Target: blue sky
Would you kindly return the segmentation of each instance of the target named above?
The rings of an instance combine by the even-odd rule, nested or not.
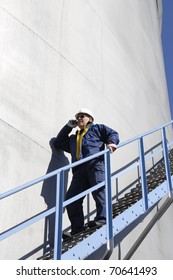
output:
[[[173,0],[162,0],[163,9],[162,28],[162,36],[163,52],[164,56],[165,68],[167,83],[168,90],[170,102],[171,112],[172,118],[173,120]]]

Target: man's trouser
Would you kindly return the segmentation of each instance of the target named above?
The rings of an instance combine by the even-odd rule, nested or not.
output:
[[[86,163],[78,167],[74,170],[72,181],[70,186],[66,194],[66,200],[69,199],[95,185],[105,180],[104,163],[100,161],[98,165],[98,162],[96,165],[92,166]],[[84,221],[83,204],[84,196],[76,201],[66,206],[67,210],[68,216],[71,223],[71,233],[74,234],[84,230]],[[106,218],[105,192],[105,187],[104,186],[92,192],[92,194],[95,201],[97,213],[96,214],[96,220],[103,220],[103,222]]]

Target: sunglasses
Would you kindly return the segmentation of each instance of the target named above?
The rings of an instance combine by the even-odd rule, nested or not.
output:
[[[80,114],[76,117],[77,121],[80,117],[81,119],[85,117],[90,117],[88,115],[84,114]]]

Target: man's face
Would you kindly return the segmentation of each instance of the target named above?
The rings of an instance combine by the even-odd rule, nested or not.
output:
[[[82,114],[78,114],[77,119],[76,117],[78,127],[81,129],[85,128],[85,127],[89,121],[92,121],[92,118],[88,115],[84,114],[80,113]]]

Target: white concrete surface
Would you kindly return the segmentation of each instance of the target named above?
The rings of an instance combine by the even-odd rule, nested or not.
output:
[[[116,129],[120,134],[121,142],[158,126],[170,120],[170,115],[160,35],[160,28],[161,18],[155,0],[25,0],[0,0],[0,125],[1,129],[0,144],[1,157],[0,164],[0,175],[1,181],[0,192],[6,191],[67,163],[68,159],[61,153],[52,156],[49,141],[76,112],[80,107],[89,107],[94,113],[96,123],[104,123]],[[40,195],[42,184],[33,193],[22,194],[17,208],[12,200],[8,205],[7,211],[2,201],[0,213],[2,221],[0,231],[4,230],[14,222],[18,222],[45,209],[46,206],[43,199]],[[0,259],[14,259],[21,258],[43,242],[43,229],[44,225],[40,223],[34,230],[15,236],[8,241],[1,242]],[[112,157],[112,171],[120,166],[136,156],[136,147],[133,151],[126,150],[121,154],[117,151],[116,155]],[[157,135],[154,140],[146,142],[146,147],[155,144],[161,139]],[[29,248],[29,238],[31,238],[33,246]],[[22,244],[24,235],[27,242]]]

